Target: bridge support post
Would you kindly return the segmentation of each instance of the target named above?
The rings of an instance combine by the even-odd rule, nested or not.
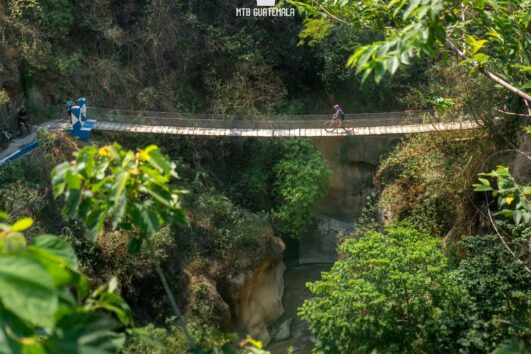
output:
[[[90,140],[90,133],[96,122],[97,121],[88,119],[87,115],[86,98],[79,98],[76,103],[76,105],[72,106],[71,113],[71,120],[72,124],[71,135],[77,137],[81,140],[86,141]]]

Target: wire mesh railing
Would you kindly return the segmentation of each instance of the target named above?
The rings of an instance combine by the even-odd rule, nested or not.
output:
[[[92,108],[87,109],[87,116],[91,119],[108,122],[138,125],[184,127],[220,129],[303,129],[322,128],[324,123],[332,118],[332,114],[308,115],[230,115],[172,112],[160,112]],[[434,121],[433,111],[406,111],[402,112],[368,113],[346,114],[344,124],[354,128],[405,125],[429,123]]]

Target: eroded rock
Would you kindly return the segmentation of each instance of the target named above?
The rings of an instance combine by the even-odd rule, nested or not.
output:
[[[267,327],[283,314],[282,296],[284,289],[283,275],[285,268],[283,260],[285,246],[281,239],[270,236],[262,248],[256,250],[255,254],[242,254],[242,257],[249,257],[252,261],[248,270],[238,272],[230,275],[223,281],[223,285],[220,290],[223,297],[230,306],[232,318],[235,329],[261,341],[266,344],[272,339]],[[249,264],[248,260],[242,262]]]

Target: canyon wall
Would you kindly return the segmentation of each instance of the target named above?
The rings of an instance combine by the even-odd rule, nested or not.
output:
[[[266,344],[270,341],[271,337],[267,327],[283,314],[282,298],[284,289],[284,273],[285,267],[283,262],[285,245],[279,238],[269,237],[263,247],[254,253],[242,253],[241,258],[238,263],[246,265],[245,270],[229,274],[221,283],[219,290],[222,296],[230,306],[232,329],[241,332],[261,341]]]
[[[374,191],[373,184],[373,178],[382,157],[387,156],[400,140],[400,136],[385,136],[363,137],[350,136],[346,137],[320,137],[312,139],[331,169],[332,173],[327,194],[318,204],[316,215],[317,228],[302,237],[299,243],[299,263],[329,263],[335,261],[337,239],[344,233],[351,233],[355,228],[356,223],[366,202],[367,197]]]

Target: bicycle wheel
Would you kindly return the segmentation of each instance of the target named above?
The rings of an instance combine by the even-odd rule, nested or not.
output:
[[[347,133],[349,133],[353,131],[353,126],[351,121],[344,120],[342,123],[342,129]]]
[[[330,133],[335,131],[337,127],[337,123],[333,120],[329,120],[324,123],[324,127],[325,131]]]

